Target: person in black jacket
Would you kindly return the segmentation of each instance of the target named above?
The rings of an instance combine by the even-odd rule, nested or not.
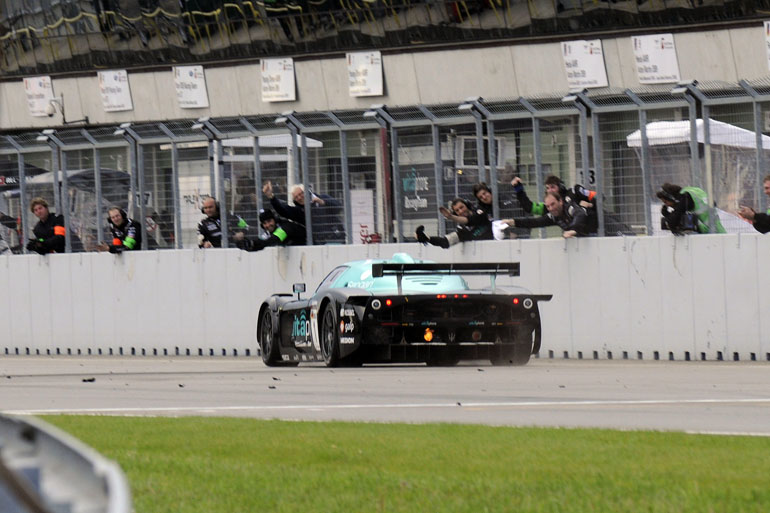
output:
[[[503,220],[510,226],[529,228],[543,227],[557,225],[561,227],[565,238],[587,236],[596,232],[588,213],[584,207],[572,201],[568,202],[564,201],[558,192],[550,191],[545,194],[544,205],[548,212],[545,216],[518,218]]]
[[[418,242],[438,246],[446,249],[460,242],[476,240],[493,240],[492,221],[484,209],[480,208],[473,209],[469,202],[460,198],[454,198],[451,203],[452,211],[444,207],[439,208],[440,213],[447,219],[456,222],[458,226],[455,231],[444,237],[436,236],[427,236],[424,232],[424,225],[418,226],[415,232]]]
[[[107,250],[111,253],[120,253],[125,250],[133,251],[141,249],[142,244],[141,225],[136,221],[128,217],[125,211],[117,206],[113,206],[108,211],[108,225],[112,235],[112,243],[100,245],[99,250]]]
[[[64,224],[64,220],[62,215],[51,214],[46,200],[40,197],[35,197],[30,204],[30,209],[35,216],[39,219],[38,223],[34,226],[33,231],[35,238],[30,240],[27,245],[27,249],[38,253],[42,255],[50,253],[63,253],[65,250],[65,242],[66,230]]]
[[[245,239],[243,244],[238,246],[249,251],[258,251],[267,247],[281,245],[287,246],[300,245],[305,245],[306,241],[306,232],[305,227],[290,220],[277,218],[271,209],[262,209],[259,214],[259,218],[261,226],[268,234],[267,239],[259,239],[253,240]]]
[[[342,204],[329,195],[323,194],[318,195],[311,192],[311,230],[314,244],[339,243],[345,243],[345,231],[339,216]],[[272,185],[270,180],[263,185],[263,192],[270,202],[273,209],[278,215],[305,226],[305,209],[306,199],[304,187],[298,184],[292,188],[291,193],[294,204],[293,206],[275,197]]]
[[[747,206],[741,206],[738,212],[738,215],[752,224],[757,231],[764,234],[770,232],[770,209],[765,213],[756,212],[755,210]],[[763,183],[764,193],[770,198],[770,174],[764,178]]]
[[[199,248],[221,248],[222,243],[221,213],[219,204],[213,197],[207,197],[203,202],[202,211],[206,216],[198,225],[198,243]],[[248,227],[244,220],[230,212],[228,216],[229,236],[229,240],[235,242],[236,246],[242,243],[245,238],[245,232]]]

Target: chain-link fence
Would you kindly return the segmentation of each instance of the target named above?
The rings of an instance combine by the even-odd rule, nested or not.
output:
[[[629,91],[604,90],[549,97],[492,101],[473,99],[457,104],[300,113],[206,120],[192,120],[17,134],[0,139],[0,251],[21,253],[38,220],[29,207],[33,198],[44,198],[53,214],[61,214],[68,231],[68,251],[91,251],[113,240],[109,218],[113,207],[141,224],[142,249],[191,248],[201,245],[199,225],[206,216],[201,210],[208,197],[219,202],[222,246],[245,247],[242,241],[264,239],[272,233],[261,228],[260,211],[270,209],[304,229],[305,240],[317,244],[372,243],[414,239],[416,228],[423,225],[426,233],[444,236],[458,227],[439,213],[440,207],[450,207],[454,198],[463,198],[473,210],[483,209],[494,220],[544,214],[544,192],[548,176],[558,177],[568,189],[577,183],[592,192],[598,236],[660,234],[662,204],[656,194],[665,183],[701,188],[708,200],[713,231],[750,232],[754,228],[734,214],[743,205],[765,212],[768,200],[761,188],[770,163],[769,85],[758,83],[684,85],[673,90],[663,87]],[[506,237],[560,237],[561,229],[509,229]],[[536,209],[523,209],[511,182],[516,176]],[[487,183],[492,200],[474,197],[474,185]]]

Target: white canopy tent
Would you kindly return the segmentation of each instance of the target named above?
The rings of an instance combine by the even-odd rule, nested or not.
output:
[[[709,139],[711,145],[722,145],[741,148],[753,149],[757,147],[755,132],[751,131],[726,123],[711,119],[709,119]],[[647,123],[646,129],[649,146],[669,145],[681,143],[689,143],[691,134],[689,120],[682,121],[660,121]],[[641,147],[641,130],[636,130],[626,137],[628,147]],[[697,138],[699,143],[705,144],[704,127],[704,119],[696,119]],[[762,134],[762,148],[770,151],[770,137]]]
[[[753,227],[728,211],[736,210],[739,204],[751,204],[750,200],[757,192],[756,150],[757,146],[756,133],[721,121],[709,119],[709,144],[700,162],[705,184],[709,182],[708,177],[713,177],[713,190],[709,195],[715,201],[720,219],[728,232],[752,232]],[[677,121],[661,121],[651,122],[646,125],[646,134],[651,154],[650,175],[651,195],[655,193],[662,183],[669,182],[687,186],[690,182],[690,158],[688,146],[691,138],[690,120]],[[641,149],[641,130],[636,130],[626,137],[628,147]],[[704,119],[696,119],[696,137],[699,144],[705,145]],[[653,233],[659,233],[660,227],[655,221],[659,216],[660,203],[654,199],[652,205]],[[770,137],[761,135],[762,150],[770,151]],[[770,154],[765,154],[766,161],[770,164]]]

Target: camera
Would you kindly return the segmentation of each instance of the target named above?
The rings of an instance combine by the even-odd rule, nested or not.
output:
[[[45,108],[45,114],[49,117],[53,117],[56,112],[56,108],[54,103],[53,101],[49,101]]]

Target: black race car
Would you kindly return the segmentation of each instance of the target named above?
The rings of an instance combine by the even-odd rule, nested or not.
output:
[[[467,263],[445,264],[416,261],[406,254],[397,254],[390,260],[364,260],[347,263],[332,270],[309,298],[301,298],[305,284],[294,284],[294,294],[274,294],[263,303],[258,312],[257,339],[263,361],[267,366],[294,365],[306,361],[323,361],[328,366],[389,362],[425,362],[430,365],[452,365],[463,359],[469,360],[486,359],[497,365],[524,365],[541,347],[541,326],[538,301],[550,301],[552,295],[535,295],[523,289],[504,291],[494,286],[497,275],[519,276],[519,263]],[[462,275],[489,274],[491,283],[489,288],[471,289]]]

